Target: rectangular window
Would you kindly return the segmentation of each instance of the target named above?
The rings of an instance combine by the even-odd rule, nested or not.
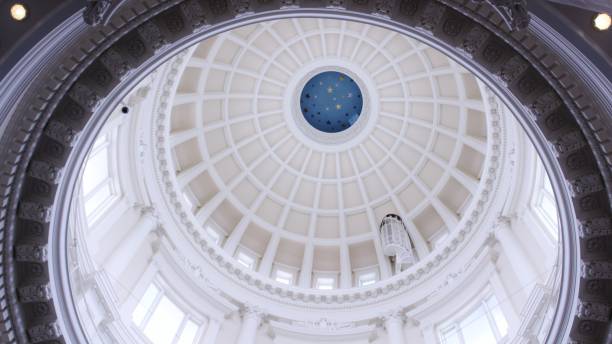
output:
[[[442,343],[447,344],[461,344],[461,340],[460,338],[459,331],[455,326],[448,328],[444,331],[441,332],[441,335]]]
[[[112,197],[112,192],[110,184],[106,183],[100,186],[94,193],[89,194],[85,202],[84,203],[84,207],[86,216],[90,216],[98,209],[109,199]]]
[[[371,285],[376,283],[377,279],[377,277],[376,272],[370,271],[372,272],[369,272],[361,273],[358,278],[358,285],[359,287],[363,287]]]
[[[245,267],[249,269],[253,270],[255,266],[255,258],[246,253],[240,250],[237,254],[236,258],[238,262],[239,263]]]
[[[554,196],[546,194],[542,194],[538,206],[539,214],[541,218],[545,228],[552,237],[556,239],[558,238],[558,228],[559,224],[557,206],[555,201]]]
[[[132,321],[139,331],[153,344],[193,344],[196,342],[200,325],[193,321],[187,313],[183,310],[166,295],[162,289],[155,284],[150,284],[132,312]]]
[[[82,179],[83,189],[84,194],[89,194],[109,177],[108,158],[109,152],[106,146],[93,154],[87,159]]]
[[[293,273],[277,269],[275,275],[275,280],[280,283],[288,285],[292,285],[294,276]]]
[[[167,297],[163,296],[153,312],[143,331],[149,340],[155,344],[171,344],[177,333],[185,315],[175,304],[170,301]]]
[[[539,221],[543,226],[548,235],[554,240],[558,240],[559,222],[558,213],[558,209],[553,190],[550,180],[542,164],[538,162],[538,183],[534,189],[531,203],[533,210]]]
[[[116,195],[113,184],[112,158],[111,151],[112,146],[110,141],[111,133],[108,133],[99,137],[95,142],[85,161],[81,181],[81,188],[84,212],[88,222],[90,223],[100,216],[100,212],[107,207]]]
[[[497,342],[490,323],[487,318],[485,311],[483,307],[478,307],[478,308],[461,321],[459,325],[463,334],[464,340],[465,343],[476,344],[484,344],[497,343]]]
[[[183,198],[189,210],[193,211],[195,208],[195,206],[189,195],[186,194],[188,193],[183,193]]]
[[[132,314],[132,320],[137,326],[141,326],[145,319],[145,317],[153,306],[157,298],[160,293],[159,289],[152,283],[145,292],[134,310]]]
[[[504,339],[508,333],[508,324],[496,298],[494,295],[490,295],[480,302],[467,314],[455,319],[446,325],[439,329],[438,334],[441,342],[447,344],[493,344],[498,343]]]
[[[507,321],[495,296],[491,296],[486,300],[486,305],[495,325],[495,327],[500,337],[505,337],[508,333],[508,328],[509,326]]]
[[[315,288],[321,290],[333,290],[335,287],[335,278],[331,277],[318,277],[315,284]]]
[[[178,342],[177,340],[177,344],[193,344],[195,341],[197,335],[198,327],[194,322],[190,321],[188,321],[185,325],[180,336]]]
[[[436,248],[443,244],[444,242],[448,237],[449,233],[446,229],[443,229],[433,235],[435,236],[431,239],[433,248],[435,249]]]
[[[213,228],[209,225],[207,226],[206,227],[206,234],[211,241],[218,245],[220,244],[221,238],[220,234]]]

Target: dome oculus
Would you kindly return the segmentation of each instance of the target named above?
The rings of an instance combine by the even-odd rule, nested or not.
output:
[[[363,106],[363,98],[360,88],[354,80],[345,74],[335,71],[327,71],[318,74],[311,78],[305,85],[301,93],[300,100],[300,105],[301,111],[304,117],[309,124],[318,130],[328,133],[337,133],[345,130],[352,126],[358,119],[361,114]]]

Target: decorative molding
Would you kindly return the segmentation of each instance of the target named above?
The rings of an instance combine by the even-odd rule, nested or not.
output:
[[[313,320],[304,321],[294,320],[291,322],[292,326],[299,327],[307,329],[333,333],[340,331],[346,331],[344,330],[355,328],[356,324],[353,322],[345,322],[333,320],[325,317],[320,318],[320,319],[312,321]]]
[[[406,319],[406,315],[404,310],[402,308],[398,308],[398,309],[393,310],[382,315],[378,317],[379,321],[377,321],[383,324],[389,321],[393,321],[402,323],[403,324]]]
[[[239,313],[242,318],[256,318],[262,321],[267,317],[267,313],[260,307],[256,305],[247,303],[244,303],[239,310]]]
[[[593,262],[583,262],[581,266],[581,276],[586,279],[589,280],[597,279],[610,280],[612,279],[612,262],[602,261],[595,261]]]
[[[477,3],[486,2],[497,12],[504,21],[510,30],[524,30],[529,24],[530,20],[530,16],[527,10],[526,0],[470,0]]]
[[[587,220],[582,222],[579,227],[580,235],[583,238],[592,238],[599,237],[608,236],[612,235],[612,218],[608,217],[601,217]]]
[[[603,322],[609,322],[611,313],[612,306],[603,304],[588,302],[580,302],[578,305],[577,316],[582,319],[593,320]]]
[[[101,24],[106,25],[109,21],[111,17],[117,10],[121,6],[127,1],[125,0],[86,0],[87,3],[83,12],[83,19],[85,23],[91,26],[96,26]]]
[[[458,229],[446,240],[444,246],[393,278],[387,281],[382,281],[363,291],[348,289],[339,289],[326,293],[322,293],[308,289],[282,285],[267,277],[243,268],[220,247],[200,236],[202,230],[201,226],[181,199],[181,191],[174,176],[174,168],[169,147],[169,122],[173,91],[177,86],[187,55],[183,53],[175,57],[163,78],[165,79],[157,96],[158,101],[154,113],[155,163],[158,171],[157,176],[160,188],[167,199],[167,203],[172,205],[174,213],[179,220],[179,224],[200,248],[202,255],[212,264],[217,266],[236,281],[247,280],[249,289],[280,301],[302,304],[314,303],[337,304],[344,304],[348,302],[366,302],[383,297],[387,298],[404,292],[429,276],[440,266],[449,260],[465,240],[473,234],[473,230],[482,220],[485,210],[489,208],[493,199],[490,195],[497,191],[499,185],[498,178],[500,162],[503,152],[500,102],[489,89],[483,98],[490,108],[488,116],[489,152],[479,187],[479,192],[472,203]]]
[[[357,67],[352,65],[348,68],[343,67],[348,65],[349,61],[340,61],[336,61],[335,66],[326,66],[310,67],[307,73],[299,73],[297,76],[299,79],[292,95],[285,101],[289,102],[290,116],[298,130],[306,136],[316,142],[329,145],[346,143],[355,139],[363,131],[368,129],[368,124],[374,121],[369,117],[375,117],[379,114],[373,113],[372,94],[373,90],[364,82],[363,78],[364,71]],[[363,95],[363,106],[361,114],[355,123],[345,130],[335,133],[325,133],[315,128],[305,120],[300,107],[299,101],[301,92],[308,81],[316,75],[326,71],[338,71],[347,75],[356,82]]]
[[[29,240],[38,242],[53,247],[63,238],[60,224],[48,222],[50,213],[59,214],[65,204],[63,192],[73,180],[66,178],[48,195],[33,187],[36,178],[26,178],[27,169],[35,160],[61,170],[66,166],[68,158],[82,147],[76,145],[72,147],[47,135],[43,130],[50,118],[61,119],[80,132],[96,110],[96,106],[119,84],[121,75],[173,49],[178,37],[196,37],[192,29],[204,26],[204,19],[197,14],[205,12],[199,1],[188,1],[176,6],[173,1],[160,5],[151,0],[146,8],[131,8],[112,18],[103,36],[99,31],[81,30],[73,42],[61,39],[71,35],[59,36],[57,43],[65,49],[53,53],[58,62],[46,67],[50,58],[27,67],[34,69],[43,66],[38,79],[27,80],[28,88],[21,84],[14,86],[0,101],[20,99],[12,103],[1,144],[2,171],[0,187],[2,195],[0,229],[4,252],[13,252],[14,245],[20,245]],[[370,7],[366,5],[367,15],[357,14],[358,8],[344,11],[346,15],[393,25],[402,30],[409,26],[421,25],[426,32],[420,31],[425,40],[456,45],[461,52],[454,54],[478,69],[487,80],[500,83],[499,89],[509,95],[508,99],[526,111],[519,116],[533,133],[537,143],[550,159],[555,181],[560,185],[563,178],[569,182],[580,176],[596,173],[600,174],[607,191],[595,208],[577,213],[567,204],[584,196],[572,196],[560,189],[561,200],[568,223],[610,216],[612,148],[609,144],[611,126],[608,113],[604,108],[609,101],[589,84],[596,77],[591,73],[581,74],[575,72],[582,64],[565,62],[540,31],[529,29],[510,33],[500,26],[500,14],[482,7],[473,8],[452,0],[422,0],[417,3],[434,4],[451,18],[440,21],[432,20],[431,16],[421,21],[422,9],[414,5],[417,1],[399,0],[397,10],[387,11],[389,18],[370,16]],[[18,299],[17,290],[34,283],[15,272],[29,269],[28,278],[36,278],[37,285],[50,283],[44,272],[55,272],[60,262],[38,263],[16,261],[12,255],[6,253],[0,257],[4,273],[0,291],[1,301],[8,306],[1,316],[2,340],[10,344],[47,340],[62,343],[67,341],[78,342],[78,335],[65,312],[71,301],[62,299],[54,300],[57,306],[52,312],[44,316],[32,311]],[[585,278],[598,283],[608,283],[612,269],[612,261],[608,255],[595,262],[586,259],[589,248],[577,249],[578,242],[574,240],[573,226],[564,229],[565,280],[562,286],[564,302],[556,315],[553,342],[566,342],[569,329],[574,342],[599,343],[605,340],[607,332],[601,329],[610,324],[575,317],[575,298],[582,298],[582,289],[573,291],[576,266],[571,260],[582,254]],[[189,29],[173,36],[170,31],[163,31],[165,49],[159,49],[160,41],[133,28],[149,20],[160,25],[174,14],[166,9],[184,9],[183,4],[190,4],[199,10],[181,16]],[[462,44],[466,31],[478,30],[483,27],[484,37],[506,49],[498,58],[487,60],[480,50],[467,51]],[[588,144],[579,149],[553,157],[547,142],[554,143],[558,135],[580,130]],[[542,93],[552,89],[562,101],[558,108],[549,115],[540,117],[530,110]],[[226,2],[214,0],[206,23],[212,25],[233,20],[237,14]],[[96,64],[101,52],[116,50],[129,67],[122,71]],[[114,79],[97,81],[87,78],[87,72],[97,68],[108,68]],[[264,15],[273,18],[276,14],[262,3],[251,3],[254,12],[271,11]],[[444,30],[431,24],[445,25],[452,19],[460,21],[459,30]],[[320,14],[337,14],[337,10],[319,8]],[[60,331],[55,320],[58,312],[65,331]],[[299,5],[292,1],[281,1],[280,5]],[[295,8],[284,9],[284,15],[290,15]],[[100,121],[103,116],[97,114],[91,122]],[[61,284],[52,284],[51,288],[62,288]],[[596,295],[605,295],[603,287]]]

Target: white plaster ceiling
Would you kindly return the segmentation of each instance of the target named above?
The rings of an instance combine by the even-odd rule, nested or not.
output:
[[[487,154],[487,125],[480,85],[473,75],[437,50],[410,38],[386,29],[342,20],[312,19],[287,19],[256,24],[233,30],[201,42],[194,50],[181,77],[171,110],[168,142],[173,153],[177,182],[198,222],[203,225],[213,223],[227,235],[221,245],[232,254],[239,247],[245,247],[260,257],[259,271],[268,275],[274,262],[297,270],[332,271],[345,275],[360,269],[387,264],[378,246],[378,223],[388,212],[403,216],[421,259],[432,249],[436,239],[455,229],[479,187],[481,173]],[[291,108],[288,86],[295,83],[296,73],[315,65],[334,65],[354,71],[367,82],[366,89],[376,113],[370,114],[373,122],[352,140],[341,144],[315,143],[299,134],[287,113]]]

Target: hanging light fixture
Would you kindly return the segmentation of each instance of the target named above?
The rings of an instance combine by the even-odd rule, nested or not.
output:
[[[383,250],[385,255],[394,257],[395,267],[396,274],[402,271],[407,267],[415,263],[416,261],[416,257],[413,251],[411,241],[406,228],[400,216],[393,214],[388,214],[382,219],[380,226],[380,234]]]

